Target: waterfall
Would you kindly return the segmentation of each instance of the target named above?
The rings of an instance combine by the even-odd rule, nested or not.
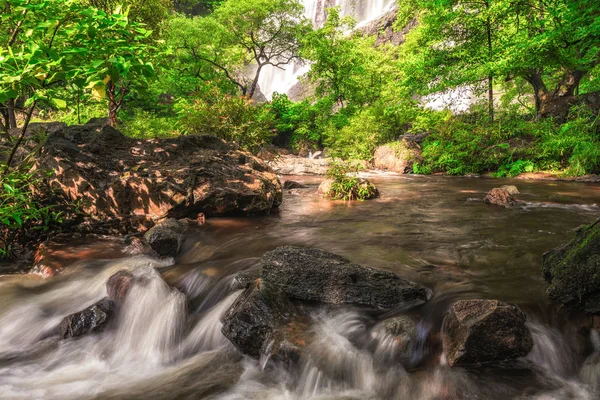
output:
[[[383,15],[390,10],[396,4],[396,0],[301,0],[305,10],[305,17],[313,22],[313,27],[318,28],[322,26],[326,18],[325,12],[326,8],[335,7],[340,7],[342,16],[351,16],[355,18],[359,27]],[[277,68],[270,66],[266,66],[261,72],[259,83],[260,88],[265,97],[270,100],[275,92],[280,93],[287,93],[298,81],[299,77],[305,74],[310,68],[308,65],[295,62],[281,68]]]

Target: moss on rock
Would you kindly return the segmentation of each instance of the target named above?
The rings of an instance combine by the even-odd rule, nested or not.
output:
[[[546,294],[552,299],[558,301],[567,306],[589,313],[600,314],[600,218],[590,225],[579,228],[574,239],[570,242],[559,248],[550,251],[544,254],[542,270],[544,277],[550,284]]]

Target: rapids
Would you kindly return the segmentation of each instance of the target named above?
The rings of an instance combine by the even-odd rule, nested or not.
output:
[[[286,194],[281,210],[267,217],[212,219],[187,234],[182,253],[174,260],[158,260],[143,256],[130,256],[114,245],[100,241],[74,242],[60,248],[68,257],[54,259],[63,274],[45,279],[35,275],[0,276],[0,399],[290,399],[413,399],[417,400],[460,399],[597,399],[600,395],[600,334],[582,335],[583,316],[549,303],[544,294],[546,285],[540,274],[541,254],[571,238],[575,228],[596,218],[600,211],[600,185],[559,182],[498,181],[469,178],[405,176],[372,178],[382,193],[381,199],[347,204],[319,199],[315,194],[317,178],[297,178],[312,185],[300,195]],[[315,337],[298,365],[290,369],[269,361],[267,356],[258,361],[242,357],[222,335],[220,317],[240,293],[231,286],[235,273],[253,268],[262,253],[285,244],[317,247],[346,256],[354,262],[388,270],[430,287],[434,296],[427,304],[408,310],[375,311],[351,306],[308,309],[311,316],[309,327]],[[517,364],[450,369],[441,355],[440,330],[443,316],[454,300],[473,297],[494,298],[518,304],[527,314],[535,345],[528,357]],[[126,268],[137,278],[112,327],[100,333],[60,341],[47,334],[63,317],[96,302],[106,295],[105,282],[113,273]],[[418,320],[418,339],[405,369],[394,359],[395,343],[379,328],[381,320],[406,313]],[[488,189],[506,183],[518,185],[524,205],[511,209],[494,208],[479,201]]]

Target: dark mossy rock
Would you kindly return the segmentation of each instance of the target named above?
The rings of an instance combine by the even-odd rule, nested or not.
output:
[[[570,242],[559,248],[550,251],[544,254],[542,269],[545,280],[550,283],[547,294],[550,298],[570,307],[589,313],[600,314],[600,218],[590,225],[579,228],[574,239]]]
[[[115,310],[115,303],[107,298],[105,298],[81,311],[65,317],[59,326],[59,334],[61,338],[76,337],[96,331],[104,327],[109,321]]]
[[[268,283],[258,279],[239,296],[223,317],[222,333],[229,340],[243,353],[254,358],[259,358],[267,349],[269,343],[273,341],[277,332],[287,325],[291,318],[297,314],[294,306],[280,289]]]
[[[346,303],[369,306],[379,308],[391,308],[412,303],[425,303],[428,299],[428,292],[426,288],[402,278],[388,271],[383,271],[351,263],[345,258],[335,254],[312,248],[302,248],[285,246],[267,253],[261,258],[261,277],[263,281],[278,287],[292,299],[338,304]]]
[[[451,366],[512,360],[526,356],[533,347],[533,339],[531,333],[526,325],[526,316],[518,307],[495,300],[461,300],[454,304],[445,318],[443,324],[443,347],[448,362]]]
[[[288,180],[283,183],[283,187],[285,190],[298,189],[302,189],[307,188],[307,186],[296,181],[290,180]]]
[[[146,232],[144,238],[146,241],[157,254],[162,257],[174,257],[178,254],[181,244],[183,241],[183,234],[186,228],[185,224],[178,221],[176,219],[170,218],[161,222]]]
[[[245,289],[252,285],[260,276],[260,272],[257,268],[244,271],[240,272],[234,276],[232,284],[232,288],[235,290]]]

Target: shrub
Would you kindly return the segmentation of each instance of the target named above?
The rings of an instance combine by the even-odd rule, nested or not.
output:
[[[62,222],[63,213],[54,204],[49,204],[49,200],[38,193],[35,189],[41,186],[42,178],[31,173],[12,170],[0,177],[1,188],[0,193],[0,258],[11,257],[17,242],[32,240],[37,236],[46,232],[54,226]]]
[[[180,107],[180,120],[182,128],[189,133],[212,135],[228,141],[237,143],[242,147],[252,152],[258,152],[260,148],[270,143],[274,135],[273,116],[268,105],[257,105],[246,97],[215,94],[211,99],[198,99],[189,104]]]
[[[357,175],[359,168],[357,164],[353,165],[341,162],[333,162],[327,172],[326,176],[332,180],[331,187],[327,195],[333,199],[344,200],[365,200],[374,198],[378,196],[378,191],[374,185],[367,180],[359,178]]]

